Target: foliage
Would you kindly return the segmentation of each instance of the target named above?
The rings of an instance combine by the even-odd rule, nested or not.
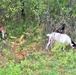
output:
[[[6,67],[2,69],[0,68],[1,71],[0,72],[1,75],[6,75],[4,74],[9,75],[14,75],[12,74],[17,75],[22,75],[22,70],[21,72],[20,65],[19,64],[9,63],[8,62]]]
[[[1,19],[3,22],[3,23],[7,28],[7,32],[9,37],[12,36],[20,37],[23,33],[25,36],[25,38],[26,38],[32,42],[33,41],[38,41],[36,42],[40,41],[45,38],[45,32],[46,34],[49,30],[52,31],[54,26],[56,25],[60,25],[61,22],[63,22],[67,24],[67,26],[70,22],[70,24],[75,30],[75,27],[76,29],[74,20],[76,17],[76,13],[75,15],[76,11],[75,13],[76,7],[75,0],[71,1],[67,0],[68,1],[64,0],[63,1],[59,0],[50,0],[52,1],[46,0],[48,1],[44,0],[27,0],[29,1],[25,0],[21,0],[23,1],[19,0],[15,1],[16,0],[11,1],[13,0],[3,0],[3,2],[2,0],[0,4],[1,4],[0,10],[1,8]],[[26,33],[30,34],[29,35],[25,35],[25,32]],[[76,32],[74,31],[73,31],[74,33]],[[35,35],[35,40],[34,38]],[[52,18],[52,22],[51,20]]]
[[[61,45],[63,44],[58,43],[58,42],[54,44],[54,46],[51,50],[47,51],[45,51],[46,38],[46,34],[52,32],[54,27],[54,26],[59,25],[62,23],[65,23],[66,25],[66,29],[71,28],[70,31],[70,33],[68,35],[73,39],[71,40],[75,40],[76,32],[76,25],[75,27],[76,21],[75,23],[76,15],[76,1],[74,0],[2,0],[0,3],[0,19],[3,23],[3,24],[7,29],[7,39],[4,40],[0,39],[0,74],[3,75],[40,75],[76,75],[76,51],[71,48],[69,49],[63,50],[61,49],[63,45],[65,48],[66,44]]]

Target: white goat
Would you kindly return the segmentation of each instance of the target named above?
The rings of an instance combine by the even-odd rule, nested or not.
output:
[[[55,41],[57,41],[61,43],[67,43],[72,47],[74,48],[76,45],[67,34],[63,34],[55,32],[50,33],[52,34],[47,34],[47,35],[49,38],[48,42],[46,46],[46,49],[48,49],[48,47],[51,43],[51,48],[53,43]]]

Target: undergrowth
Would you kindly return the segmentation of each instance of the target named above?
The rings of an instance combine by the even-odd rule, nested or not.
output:
[[[17,43],[16,41],[11,43],[10,45],[8,42],[8,45],[5,44],[7,43],[3,43],[3,46],[9,46],[6,48],[6,47],[1,51],[2,55],[0,59],[0,75],[76,75],[76,51],[74,49],[70,48],[71,49],[62,50],[61,45],[62,44],[55,44],[53,48],[49,50],[45,50],[43,45],[41,44],[34,43],[28,44],[25,43],[27,42],[22,42],[22,38],[21,38],[17,40]],[[7,58],[4,58],[5,57]]]

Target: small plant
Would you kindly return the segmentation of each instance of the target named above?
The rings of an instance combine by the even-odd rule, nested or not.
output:
[[[6,56],[9,60],[15,59],[14,58],[14,56],[12,56],[9,50],[4,49],[3,51],[2,49],[2,55]]]

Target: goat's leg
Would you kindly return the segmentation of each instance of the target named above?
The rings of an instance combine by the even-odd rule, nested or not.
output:
[[[4,40],[5,36],[5,33],[3,31],[2,33],[2,37]]]
[[[48,49],[48,47],[50,44],[50,42],[48,42],[46,46],[46,49]]]

